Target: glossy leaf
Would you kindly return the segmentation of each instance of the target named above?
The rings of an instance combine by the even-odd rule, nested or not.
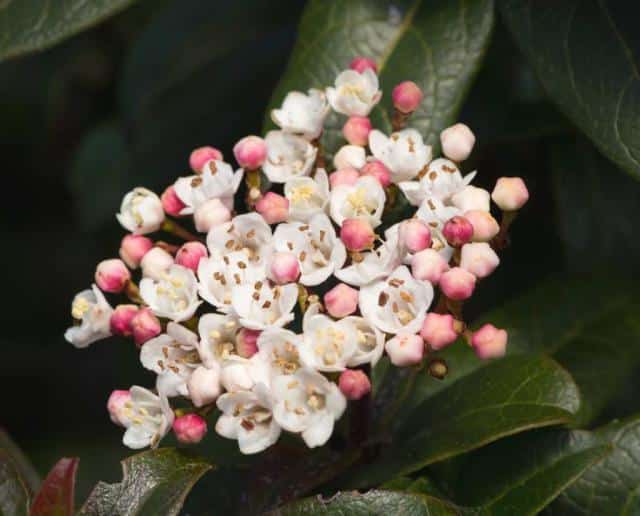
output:
[[[0,428],[0,450],[12,460],[19,474],[24,481],[28,490],[32,493],[38,490],[41,484],[41,480],[37,472],[32,464],[23,452],[4,429]]]
[[[25,481],[21,475],[18,468],[13,460],[3,448],[0,452],[0,514],[4,515],[19,516],[24,516],[28,514],[30,494]]]
[[[31,506],[30,515],[35,516],[53,515],[60,516],[69,516],[74,515],[76,474],[79,462],[79,458],[61,458],[50,471],[44,481]]]

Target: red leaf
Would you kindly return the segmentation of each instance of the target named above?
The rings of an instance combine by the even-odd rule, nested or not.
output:
[[[74,511],[74,498],[75,480],[79,459],[77,458],[61,458],[50,471],[43,483],[31,507],[30,516],[72,516]]]

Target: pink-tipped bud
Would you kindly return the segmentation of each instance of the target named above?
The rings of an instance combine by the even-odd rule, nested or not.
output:
[[[208,256],[208,252],[206,246],[200,242],[194,241],[186,243],[176,252],[175,263],[191,269],[195,272],[197,270],[200,260]]]
[[[461,252],[460,266],[473,274],[478,278],[483,278],[489,276],[496,268],[499,264],[500,260],[498,256],[488,243],[482,242],[477,243],[470,243],[463,246]]]
[[[209,146],[203,146],[192,151],[189,159],[189,163],[192,170],[197,173],[200,173],[207,162],[211,160],[223,160],[223,154],[216,148]]]
[[[207,432],[207,423],[201,416],[194,413],[191,413],[175,418],[172,428],[178,441],[185,444],[194,444],[198,443],[203,439]]]
[[[107,407],[111,420],[116,424],[124,427],[129,422],[129,418],[126,416],[127,408],[125,405],[131,401],[131,396],[129,390],[114,390],[110,395],[107,402]]]
[[[135,269],[139,266],[142,259],[145,255],[153,246],[152,240],[142,235],[128,234],[122,240],[119,252],[121,258],[130,268]]]
[[[148,277],[156,280],[160,279],[170,266],[174,264],[174,258],[166,251],[159,247],[155,247],[146,253],[141,262],[142,273],[143,277]]]
[[[482,359],[498,358],[505,355],[508,337],[506,330],[497,328],[491,324],[486,324],[472,334],[471,343],[477,356]]]
[[[117,305],[113,312],[110,319],[110,329],[112,334],[128,337],[132,335],[133,330],[131,324],[133,318],[138,312],[138,305],[125,304],[127,305]]]
[[[197,231],[204,233],[217,226],[231,220],[231,212],[225,204],[217,198],[214,198],[207,201],[196,209],[194,216],[194,222]]]
[[[412,275],[419,280],[428,281],[434,285],[438,284],[443,274],[450,269],[447,262],[438,252],[433,249],[426,249],[415,254],[411,261],[411,265]]]
[[[272,255],[270,266],[270,277],[276,284],[284,284],[296,282],[300,275],[300,265],[297,257],[293,253],[285,252],[277,252]]]
[[[341,318],[352,314],[357,310],[359,291],[343,283],[339,283],[324,295],[324,303],[327,310],[330,315],[336,318]]]
[[[130,272],[123,261],[119,259],[109,259],[99,263],[95,272],[95,281],[99,288],[105,292],[114,293],[120,293],[131,278]]]
[[[165,189],[161,197],[162,206],[166,214],[173,216],[179,216],[181,212],[186,206],[179,198],[176,193],[173,184]]]
[[[439,285],[443,293],[449,298],[453,300],[459,301],[467,299],[472,295],[475,287],[476,277],[471,273],[460,267],[454,267],[442,275],[440,279]]]
[[[497,181],[491,196],[494,202],[504,211],[515,211],[520,209],[529,200],[529,192],[522,178],[518,177],[500,177]]]
[[[442,232],[448,243],[454,247],[460,247],[471,240],[474,232],[474,228],[471,222],[464,217],[460,216],[454,216],[445,223]]]
[[[345,123],[342,130],[343,135],[350,145],[366,146],[368,143],[368,138],[369,134],[372,129],[372,125],[370,120],[368,117],[358,116],[351,116]]]
[[[345,395],[346,398],[353,401],[361,399],[371,391],[371,383],[367,375],[362,370],[353,370],[347,369],[340,374],[339,380],[338,384],[341,392]]]
[[[233,152],[237,162],[243,168],[250,170],[257,170],[264,162],[267,155],[267,146],[265,140],[257,136],[252,135],[243,138],[237,142],[233,149]]]
[[[422,91],[417,84],[411,81],[404,81],[395,86],[392,92],[392,101],[395,108],[402,113],[409,114],[416,110],[422,100],[423,96]]]
[[[197,367],[190,376],[186,386],[191,400],[196,407],[201,407],[215,401],[221,393],[220,372],[220,367],[215,361],[209,369],[202,366]]]
[[[458,123],[442,131],[440,135],[440,139],[443,153],[446,157],[456,162],[460,162],[466,159],[472,151],[476,140],[474,134],[466,124]]]
[[[371,160],[364,165],[361,170],[361,175],[374,177],[384,188],[388,187],[391,183],[391,174],[389,170],[381,161],[377,160]]]
[[[377,73],[377,65],[373,59],[361,56],[358,56],[353,59],[350,64],[350,68],[358,72],[358,73],[362,73],[367,69],[371,69]]]
[[[250,358],[258,352],[257,341],[261,333],[259,330],[253,330],[246,328],[242,328],[236,336],[236,351],[238,355],[244,358]]]
[[[268,192],[260,198],[255,205],[256,211],[261,214],[265,221],[269,224],[276,224],[287,220],[289,211],[289,200],[283,196],[273,192]]]
[[[432,243],[431,233],[428,226],[424,221],[414,218],[403,221],[400,225],[399,230],[399,237],[400,241],[407,249],[411,254],[430,248]]]
[[[413,365],[420,363],[424,354],[424,344],[423,340],[419,335],[400,333],[386,342],[385,349],[392,363],[397,366],[401,367]]]
[[[330,174],[329,177],[330,184],[332,189],[338,186],[345,185],[350,186],[354,184],[358,180],[360,176],[359,171],[352,167],[348,167],[346,168],[340,169]]]
[[[136,345],[141,346],[147,341],[161,333],[162,331],[161,323],[149,307],[145,307],[138,310],[138,311],[131,320],[131,326],[134,339]]]
[[[470,222],[473,227],[473,233],[472,240],[475,242],[488,242],[494,238],[498,233],[500,229],[499,224],[491,214],[485,211],[479,210],[471,210],[464,213],[464,217]]]
[[[353,251],[360,251],[372,247],[375,239],[375,234],[370,224],[367,220],[356,218],[352,218],[343,220],[340,232],[340,238],[348,250]]]
[[[420,334],[421,336],[431,349],[436,351],[444,348],[454,342],[458,336],[456,329],[456,322],[453,316],[449,314],[428,313],[425,318]]]

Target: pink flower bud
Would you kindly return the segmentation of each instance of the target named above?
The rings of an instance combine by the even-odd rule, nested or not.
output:
[[[366,146],[368,143],[368,135],[372,128],[371,120],[367,117],[359,116],[351,116],[344,125],[342,131],[345,138],[350,145]]]
[[[416,83],[409,81],[404,81],[395,86],[392,92],[392,99],[394,107],[399,111],[406,114],[411,113],[416,110],[423,98],[423,93]]]
[[[366,69],[370,68],[377,73],[377,66],[374,60],[366,57],[358,56],[353,59],[350,64],[350,68],[358,72],[359,73],[363,73]]]
[[[211,160],[223,160],[223,154],[216,148],[208,146],[203,146],[192,151],[189,161],[191,169],[196,173],[200,173],[207,162]]]
[[[253,330],[246,328],[242,328],[236,336],[236,351],[238,355],[244,358],[249,358],[258,352],[257,341],[261,333],[259,330]]]
[[[131,321],[131,327],[135,343],[140,346],[150,339],[158,335],[162,332],[162,328],[160,322],[151,309],[147,307],[143,307],[135,314]]]
[[[208,404],[214,402],[221,393],[220,374],[220,367],[217,363],[213,363],[211,368],[206,368],[202,366],[197,367],[191,375],[187,383],[187,387],[190,399],[197,408]]]
[[[269,224],[276,224],[288,220],[289,200],[283,196],[273,192],[268,192],[258,200],[255,206],[257,212],[261,214],[265,221]]]
[[[399,235],[400,241],[408,250],[411,254],[430,248],[432,243],[431,234],[429,227],[424,221],[414,218],[403,221],[400,225],[399,230]]]
[[[466,159],[471,152],[475,143],[475,136],[466,124],[458,123],[442,131],[440,135],[440,139],[442,147],[443,154],[450,159],[456,162],[460,162]]]
[[[492,193],[492,200],[504,211],[515,211],[520,209],[529,200],[529,192],[522,178],[518,177],[502,177],[497,180],[496,185]]]
[[[340,232],[340,237],[348,250],[353,251],[361,251],[371,247],[375,239],[375,234],[370,224],[367,220],[356,218],[352,218],[343,220]]]
[[[143,277],[149,277],[156,280],[160,279],[162,276],[174,262],[173,257],[166,251],[158,247],[154,247],[150,251],[146,253],[141,262],[142,272]]]
[[[193,413],[175,418],[173,425],[173,430],[178,441],[187,444],[194,444],[198,443],[203,439],[207,432],[207,425],[205,420],[200,415]]]
[[[350,186],[354,184],[358,180],[360,176],[359,171],[352,167],[348,167],[346,168],[340,169],[330,174],[329,177],[330,184],[332,189],[338,186],[342,185],[346,185]]]
[[[184,244],[176,253],[175,263],[184,266],[196,272],[201,258],[208,257],[208,252],[206,246],[200,242],[192,241]]]
[[[474,232],[474,228],[470,221],[461,216],[454,216],[445,223],[442,231],[443,235],[451,246],[455,247],[459,247],[471,240]]]
[[[358,301],[359,291],[343,283],[340,283],[324,294],[324,303],[327,310],[330,315],[336,318],[342,318],[354,313],[358,306]]]
[[[130,272],[123,261],[119,259],[110,259],[102,261],[98,265],[95,274],[95,281],[99,288],[105,292],[114,293],[122,292],[126,284],[131,278]]]
[[[250,170],[256,170],[262,165],[267,155],[267,146],[265,141],[260,137],[251,135],[243,138],[237,142],[233,149],[233,152],[236,160],[241,167]]]
[[[431,349],[436,351],[444,348],[452,343],[457,339],[458,335],[455,328],[455,320],[453,316],[449,314],[428,313],[425,318],[420,334],[424,340],[430,347]]]
[[[173,184],[165,189],[161,197],[162,206],[164,210],[168,215],[175,216],[179,216],[181,211],[187,206],[180,200],[176,193]]]
[[[496,268],[500,264],[500,259],[488,243],[482,242],[477,243],[470,243],[466,244],[462,247],[461,254],[460,267],[472,273],[478,278],[483,278],[489,276]]]
[[[110,329],[112,334],[128,337],[132,335],[132,328],[131,324],[133,317],[138,313],[138,305],[127,304],[125,305],[117,305],[113,312],[110,319]]]
[[[360,399],[366,395],[371,391],[371,383],[367,375],[362,370],[353,370],[347,369],[340,374],[338,385],[341,391],[347,399],[354,401]]]
[[[131,398],[130,392],[127,390],[114,390],[110,395],[107,403],[107,407],[111,419],[115,424],[125,427],[128,421],[126,414],[127,407],[125,405],[130,402]]]
[[[491,324],[485,324],[480,329],[473,333],[471,340],[471,344],[475,351],[477,356],[482,359],[498,358],[505,355],[508,337],[506,330],[497,328]]]
[[[472,240],[476,242],[487,242],[493,239],[498,233],[500,229],[499,225],[493,216],[488,212],[480,210],[471,210],[464,213],[464,217],[470,222],[473,227],[473,233]]]
[[[420,363],[423,357],[424,351],[424,343],[422,339],[419,335],[401,333],[386,342],[385,349],[392,363],[397,366],[401,367],[413,365]]]
[[[412,275],[419,280],[428,281],[436,286],[440,280],[443,273],[449,270],[449,266],[447,262],[438,252],[433,249],[426,249],[415,254],[412,259],[411,264]]]
[[[231,213],[228,207],[216,197],[207,201],[196,209],[194,216],[195,227],[198,232],[207,232],[211,229],[230,220],[231,218]]]
[[[441,276],[439,285],[444,294],[450,299],[458,301],[468,299],[473,293],[476,281],[476,277],[471,273],[460,267],[454,267]]]
[[[153,246],[152,240],[142,235],[128,234],[122,240],[119,254],[121,258],[130,268],[135,269],[140,265],[140,262],[144,256]]]
[[[370,176],[376,178],[379,182],[384,188],[388,187],[391,183],[391,174],[389,170],[381,161],[377,160],[371,160],[364,165],[361,170],[361,175],[366,176]]]
[[[270,267],[270,276],[273,281],[278,284],[283,284],[296,282],[300,275],[300,267],[298,259],[293,253],[285,252],[277,252],[272,255]]]

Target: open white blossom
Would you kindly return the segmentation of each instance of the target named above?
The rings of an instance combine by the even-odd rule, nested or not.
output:
[[[282,131],[269,131],[265,137],[265,141],[267,145],[267,157],[263,165],[263,170],[268,179],[274,183],[283,183],[295,177],[307,176],[311,171],[316,158],[317,150],[311,143],[302,137]]]
[[[151,278],[143,278],[140,283],[140,295],[144,301],[158,317],[167,318],[177,322],[184,321],[192,317],[202,302],[198,298],[198,283],[192,270],[174,263],[158,281]]]
[[[112,308],[106,300],[103,294],[96,285],[92,285],[91,289],[84,290],[76,295],[73,300],[71,310],[71,315],[75,320],[80,321],[80,325],[75,325],[67,329],[65,333],[65,339],[77,348],[85,348],[95,341],[111,336],[110,319],[113,312]]]
[[[431,146],[425,145],[422,137],[417,130],[409,128],[393,133],[388,137],[378,130],[372,130],[369,134],[369,146],[373,155],[379,160],[390,170],[392,183],[398,183],[411,180],[420,173],[426,165],[430,162],[432,154]]]
[[[445,224],[448,220],[457,215],[463,214],[459,209],[454,206],[446,206],[441,200],[435,198],[427,198],[422,204],[416,213],[417,217],[426,222],[430,229],[432,240],[432,248],[440,254],[448,262],[453,254],[453,249],[448,243],[442,232]]]
[[[329,202],[329,181],[325,170],[321,168],[317,168],[314,178],[308,177],[299,177],[293,178],[287,181],[284,186],[284,193],[289,202],[289,209],[288,216],[289,220],[293,220],[305,222],[309,220],[315,214],[325,212]]]
[[[368,363],[375,366],[381,357],[384,351],[385,335],[363,317],[353,316],[349,316],[342,320],[349,322],[356,329],[356,348],[355,352],[347,362],[347,366],[352,367]]]
[[[134,385],[130,390],[130,400],[126,401],[124,407],[122,421],[126,429],[123,439],[124,445],[132,449],[140,449],[149,446],[156,448],[159,442],[169,431],[173,422],[174,416],[166,397],[156,395],[147,389]]]
[[[326,92],[327,98],[333,110],[339,113],[349,116],[367,116],[371,110],[381,99],[382,93],[379,89],[379,83],[377,75],[372,69],[369,68],[360,73],[354,70],[345,70],[338,75],[335,81],[334,87],[327,87]]]
[[[344,220],[348,218],[360,218],[368,221],[374,228],[380,225],[382,214],[385,204],[386,196],[383,188],[375,178],[368,176],[362,176],[352,185],[342,185],[338,186],[331,191],[330,206],[331,217],[337,225],[341,226]]]
[[[165,215],[160,198],[154,192],[142,187],[137,187],[125,195],[120,208],[120,212],[116,214],[116,218],[125,229],[135,234],[147,234],[158,230],[161,226],[164,220]]]
[[[298,286],[294,283],[271,286],[268,281],[264,280],[251,285],[247,284],[239,286],[232,291],[232,306],[234,311],[238,316],[242,325],[250,329],[263,330],[269,327],[281,327],[293,320],[294,316],[292,312],[297,301],[298,293]]]
[[[400,266],[386,279],[377,281],[361,288],[359,298],[359,308],[364,318],[373,325],[383,332],[394,334],[401,333],[417,333],[420,329],[428,308],[433,300],[433,288],[431,284],[414,279],[406,266]]]
[[[249,390],[259,383],[269,387],[271,383],[271,373],[270,364],[262,359],[259,355],[255,355],[248,359],[235,355],[231,355],[223,361],[221,371],[220,380],[226,391],[231,392],[242,390]]]
[[[231,253],[238,252],[244,253],[247,259],[255,265],[264,264],[267,258],[266,254],[272,237],[271,229],[259,213],[247,213],[235,217],[230,221],[212,228],[207,235],[207,244],[212,258],[220,258]]]
[[[346,318],[336,321],[325,315],[319,313],[315,310],[308,309],[304,316],[303,327],[303,339],[300,349],[300,355],[302,362],[305,366],[318,371],[329,372],[343,371],[356,352],[357,332],[356,327]]]
[[[300,347],[302,343],[302,336],[296,334],[289,330],[278,328],[268,328],[260,334],[257,341],[258,355],[264,362],[269,363],[273,373],[279,375],[295,373],[302,365],[300,359]]]
[[[329,111],[329,107],[324,92],[316,89],[309,89],[307,94],[296,91],[289,92],[286,96],[280,109],[273,109],[271,112],[271,117],[274,123],[279,126],[282,130],[291,133],[302,134],[306,139],[313,140],[319,137],[323,129],[324,120]]]
[[[207,367],[213,367],[213,363],[221,364],[226,360],[232,356],[238,356],[236,348],[236,339],[240,326],[235,316],[210,313],[201,316],[198,323],[198,331],[200,338],[198,349],[203,364]]]

